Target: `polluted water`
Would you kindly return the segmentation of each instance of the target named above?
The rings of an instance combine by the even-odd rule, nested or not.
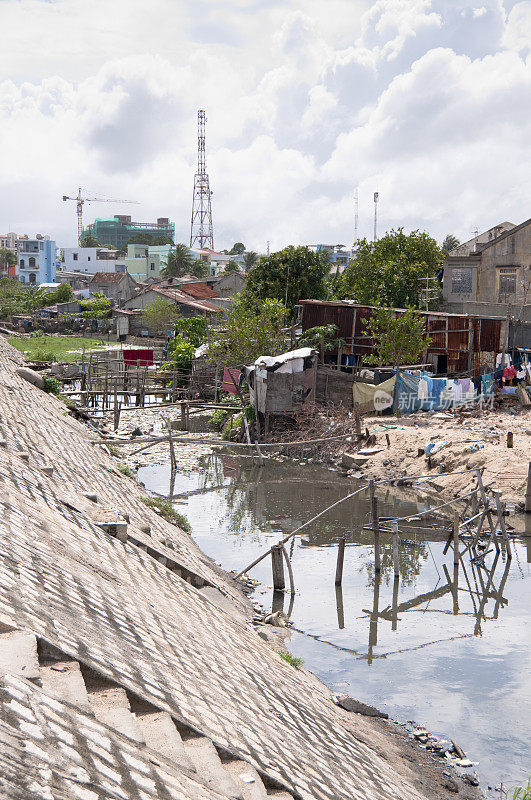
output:
[[[288,649],[337,694],[346,694],[376,707],[410,730],[421,728],[435,738],[419,739],[419,746],[454,740],[466,754],[461,772],[478,773],[484,793],[495,796],[494,787],[525,783],[531,773],[531,534],[512,537],[512,558],[492,548],[479,559],[471,552],[463,556],[458,569],[454,568],[452,547],[444,554],[446,535],[421,517],[400,531],[398,579],[394,577],[392,532],[380,533],[381,570],[376,572],[369,497],[366,491],[337,506],[300,532],[285,545],[293,568],[296,594],[272,592],[271,558],[265,559],[248,574],[259,583],[251,600],[264,606],[264,613],[283,609],[293,627]],[[188,517],[193,538],[204,552],[226,569],[238,572],[286,535],[361,485],[361,480],[346,478],[320,465],[269,462],[260,468],[249,459],[228,455],[203,456],[195,468],[176,471],[170,480],[169,464],[142,466],[137,475],[150,492],[167,497],[171,490],[173,504]],[[427,500],[416,496],[414,491],[390,487],[377,490],[380,518],[416,515],[430,508]],[[338,542],[345,537],[342,585],[335,585]]]

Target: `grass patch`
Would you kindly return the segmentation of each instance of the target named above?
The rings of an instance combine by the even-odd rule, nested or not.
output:
[[[119,449],[115,446],[108,443],[107,448],[112,456],[116,458],[121,458],[121,453]]]
[[[50,361],[55,360],[76,361],[81,360],[82,352],[72,352],[76,351],[100,349],[104,346],[100,340],[73,336],[54,336],[42,334],[25,338],[14,336],[7,337],[10,344],[25,356],[26,360],[33,361]]]
[[[123,464],[118,464],[117,467],[118,471],[122,473],[124,475],[130,478],[134,478],[134,474],[133,472],[127,465]]]
[[[303,664],[304,662],[302,658],[294,656],[286,651],[278,651],[278,653],[281,657],[283,659],[294,667],[299,669]]]
[[[504,795],[506,800],[531,800],[531,776],[528,781],[526,786],[515,787],[506,791]]]
[[[189,521],[185,515],[175,510],[171,502],[162,498],[154,498],[150,497],[146,498],[142,497],[141,500],[148,506],[153,509],[168,521],[176,525],[186,532],[190,532],[191,528]]]

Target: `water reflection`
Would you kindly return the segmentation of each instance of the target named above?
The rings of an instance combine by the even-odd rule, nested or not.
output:
[[[524,780],[531,771],[526,745],[531,731],[530,612],[528,599],[531,586],[531,538],[514,541],[512,562],[504,550],[485,555],[474,549],[454,565],[452,551],[444,552],[448,532],[417,521],[402,531],[399,555],[399,580],[393,580],[392,534],[380,534],[381,573],[374,570],[374,550],[367,496],[358,495],[320,519],[289,542],[289,555],[293,566],[297,595],[272,594],[270,558],[257,566],[250,574],[261,582],[256,597],[291,616],[295,630],[289,648],[330,686],[387,710],[390,715],[400,719],[415,719],[436,732],[456,739],[472,759],[480,761],[479,772],[490,785]],[[270,464],[261,469],[246,460],[225,456],[205,459],[198,473],[176,473],[171,487],[168,467],[145,467],[138,475],[150,489],[164,495],[172,494],[190,520],[194,537],[202,549],[226,568],[238,571],[312,516],[358,487],[359,483],[319,467]],[[415,515],[426,508],[426,499],[409,495],[406,501],[396,488],[379,494],[381,517]],[[334,586],[338,541],[343,535],[346,541],[342,586]]]

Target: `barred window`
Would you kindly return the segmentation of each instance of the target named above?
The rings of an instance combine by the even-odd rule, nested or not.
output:
[[[472,268],[454,268],[452,271],[452,286],[451,290],[453,294],[468,293],[472,292]]]
[[[516,294],[516,268],[499,268],[499,295],[512,294]]]

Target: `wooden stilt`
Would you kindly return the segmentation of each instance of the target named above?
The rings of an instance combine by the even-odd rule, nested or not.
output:
[[[374,538],[374,556],[375,572],[379,573],[381,569],[379,534],[379,523],[378,500],[375,495],[374,486],[374,480],[369,480],[369,487],[371,511],[371,515]]]
[[[336,567],[335,582],[335,586],[340,586],[342,582],[344,559],[345,540],[344,536],[340,538],[338,544],[338,550]]]
[[[398,522],[391,522],[391,526],[393,530],[393,563],[394,573],[395,579],[399,577],[399,543]]]
[[[278,545],[274,545],[271,550],[273,581],[273,587],[275,591],[281,591],[285,589],[284,562],[284,556],[282,551],[282,547]]]

